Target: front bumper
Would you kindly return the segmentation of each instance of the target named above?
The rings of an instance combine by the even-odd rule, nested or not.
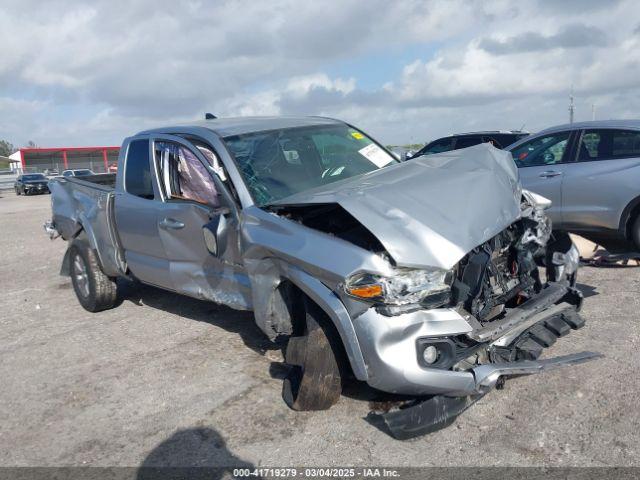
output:
[[[476,342],[480,349],[494,345],[505,347],[515,340],[520,333],[535,324],[567,311],[575,311],[580,308],[581,295],[566,284],[561,282],[551,284],[535,297],[524,303],[504,318],[483,327],[469,314],[452,309],[437,309],[413,312],[391,317],[382,315],[372,307],[353,321],[354,327],[368,371],[368,385],[389,393],[420,396],[431,395],[466,396],[482,394],[496,384],[490,380],[505,375],[521,375],[525,373],[507,373],[524,369],[530,374],[543,370],[538,362],[489,363],[468,370],[458,371],[442,368],[429,368],[420,363],[418,351],[418,341],[426,339],[434,340],[463,335]]]
[[[561,367],[579,364],[603,356],[589,351],[575,354],[535,361],[526,361],[501,364],[488,364],[473,369],[477,392],[464,396],[453,397],[437,395],[425,400],[420,400],[408,407],[391,411],[381,415],[385,427],[394,438],[403,440],[434,432],[448,426],[462,413],[491,390],[502,377],[526,375],[539,373]]]
[[[25,192],[30,193],[49,193],[49,189],[47,185],[36,185],[38,184],[32,185],[28,185],[28,184],[24,186],[24,188]]]

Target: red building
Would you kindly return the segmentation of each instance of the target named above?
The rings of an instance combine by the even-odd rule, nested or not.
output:
[[[45,172],[51,172],[56,170],[60,173],[67,169],[90,169],[97,173],[107,172],[116,168],[120,146],[96,146],[94,147],[66,147],[44,148],[20,148],[19,155],[22,169],[24,173]]]

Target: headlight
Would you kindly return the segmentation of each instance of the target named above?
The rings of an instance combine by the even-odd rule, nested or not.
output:
[[[397,269],[394,276],[383,276],[367,273],[356,274],[348,278],[344,286],[346,293],[357,298],[392,305],[402,305],[424,303],[436,304],[441,305],[447,303],[450,297],[450,287],[453,277],[453,271],[438,269],[421,270],[413,269]]]

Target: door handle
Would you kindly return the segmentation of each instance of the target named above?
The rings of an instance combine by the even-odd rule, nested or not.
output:
[[[164,229],[180,229],[184,227],[185,225],[184,223],[170,218],[165,218],[159,222],[159,226]]]
[[[545,171],[541,173],[540,172],[539,177],[546,178],[550,178],[562,175],[562,172],[556,171]]]

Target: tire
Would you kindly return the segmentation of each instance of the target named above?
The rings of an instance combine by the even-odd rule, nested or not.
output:
[[[75,242],[70,246],[69,265],[69,271],[71,276],[73,287],[79,302],[86,311],[93,312],[97,312],[108,309],[113,308],[116,302],[117,294],[116,282],[102,272],[97,259],[96,253],[83,242]]]
[[[284,380],[282,396],[285,402],[291,409],[299,411],[315,411],[328,409],[339,400],[342,390],[342,381],[345,376],[341,371],[344,361],[342,346],[330,320],[320,308],[309,300],[305,298],[304,307],[304,320],[303,331],[291,336],[287,345],[284,361],[292,367]]]
[[[18,187],[16,187],[15,190],[16,195],[19,196],[21,195],[21,193]]]
[[[632,225],[631,234],[632,240],[634,244],[637,251],[640,251],[640,214],[638,215],[637,215]]]

